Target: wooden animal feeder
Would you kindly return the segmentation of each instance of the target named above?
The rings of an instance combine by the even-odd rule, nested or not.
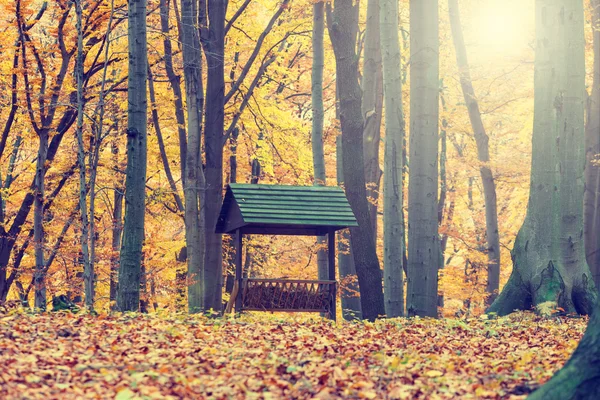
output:
[[[335,242],[335,231],[357,225],[355,217],[342,189],[338,187],[316,186],[298,186],[251,184],[232,184],[228,185],[215,232],[235,235],[236,260],[235,287],[231,297],[237,313],[243,310],[265,311],[306,312],[325,312],[331,319],[336,320]],[[242,279],[242,240],[244,234],[291,235],[328,236],[328,280]]]

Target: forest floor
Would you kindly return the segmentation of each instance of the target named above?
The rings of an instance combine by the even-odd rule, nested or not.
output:
[[[247,316],[237,320],[206,319],[202,317],[147,315],[90,316],[67,313],[31,315],[22,312],[0,315],[0,399],[72,399],[77,398],[154,399],[172,398],[209,399],[318,399],[351,398],[384,399],[523,398],[559,369],[571,354],[585,329],[587,319],[559,318],[543,319],[528,313],[520,313],[494,320],[411,320],[399,319],[370,323],[344,323],[336,326],[327,321],[285,316]]]

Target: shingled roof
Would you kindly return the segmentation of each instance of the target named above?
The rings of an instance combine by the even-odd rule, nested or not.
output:
[[[216,228],[216,233],[231,233],[240,228],[243,233],[253,234],[260,233],[264,234],[297,235],[322,235],[332,230],[338,230],[352,226],[358,226],[355,217],[342,189],[338,187],[322,186],[297,186],[253,184],[230,184],[227,189]]]

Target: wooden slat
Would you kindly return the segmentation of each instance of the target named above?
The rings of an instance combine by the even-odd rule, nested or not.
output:
[[[279,218],[271,216],[267,217],[255,217],[243,218],[246,223],[278,224],[293,225],[309,225],[320,226],[324,225],[329,226],[357,226],[356,222],[349,219],[327,217],[311,219],[303,218],[294,219],[292,218]]]
[[[258,191],[271,191],[275,190],[288,191],[299,191],[322,192],[343,192],[343,190],[336,186],[303,186],[281,185],[245,184],[243,183],[231,183],[229,186],[233,189],[246,189]]]
[[[238,205],[243,212],[258,209],[267,211],[274,210],[279,210],[283,209],[310,212],[345,212],[354,214],[349,206],[336,206],[326,203],[320,203],[316,205],[312,204],[307,204],[305,201],[303,204],[297,203],[279,203],[275,204],[259,203],[246,203],[242,202]]]
[[[292,215],[303,216],[305,215],[309,217],[313,216],[338,217],[342,217],[342,219],[348,218],[350,219],[354,219],[354,214],[350,211],[332,211],[310,210],[290,210],[282,209],[276,210],[270,209],[266,210],[258,208],[247,208],[242,210],[243,216],[245,217],[255,215],[259,216],[266,215],[278,216],[281,215]]]

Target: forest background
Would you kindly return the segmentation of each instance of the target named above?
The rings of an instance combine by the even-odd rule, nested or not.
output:
[[[82,143],[77,143],[76,99],[77,18],[70,1],[17,0],[0,2],[0,9],[6,22],[0,29],[0,188],[0,231],[2,238],[0,293],[4,299],[34,299],[35,249],[45,253],[45,281],[49,297],[65,294],[76,301],[83,298],[84,257],[81,253],[80,185],[77,156],[82,148],[88,162],[85,179],[96,200],[89,203],[91,239],[94,243],[90,260],[95,264],[95,309],[108,310],[116,295],[116,274],[119,257],[126,155],[127,76],[127,2],[120,0],[83,1],[81,49],[84,53]],[[231,1],[228,8],[224,53],[225,114],[224,181],[311,185],[315,180],[311,142],[312,1]],[[493,172],[496,189],[501,256],[500,288],[512,273],[510,251],[525,217],[529,188],[533,110],[534,2],[462,1],[460,11],[473,84],[489,140],[490,163],[485,163]],[[185,264],[182,253],[185,241],[181,151],[178,138],[182,127],[183,94],[182,14],[177,1],[148,1],[148,58],[149,62],[148,169],[142,296],[145,309],[185,309]],[[439,233],[445,251],[439,286],[441,312],[447,316],[481,313],[485,309],[487,272],[485,204],[476,145],[461,88],[446,1],[440,1],[440,176]],[[249,276],[316,278],[318,245],[313,238],[251,237],[244,261]],[[323,142],[327,185],[336,185],[336,140],[341,133],[336,117],[336,88],[334,54],[326,30],[323,83],[324,115]],[[379,168],[383,168],[384,131],[381,104],[363,115],[375,112],[376,171],[368,189],[377,217],[377,252],[383,259],[383,211]],[[45,235],[42,245],[35,241],[32,189],[40,145],[39,127],[48,127],[43,224]],[[410,120],[408,1],[400,1],[401,72],[404,81],[403,106],[406,120]],[[586,49],[587,87],[591,87],[593,62],[591,6],[586,3]],[[359,41],[366,52],[367,2],[360,2]],[[231,273],[231,252],[225,250],[224,271]],[[203,65],[202,74],[210,74],[210,66]],[[361,57],[361,71],[368,67]]]

